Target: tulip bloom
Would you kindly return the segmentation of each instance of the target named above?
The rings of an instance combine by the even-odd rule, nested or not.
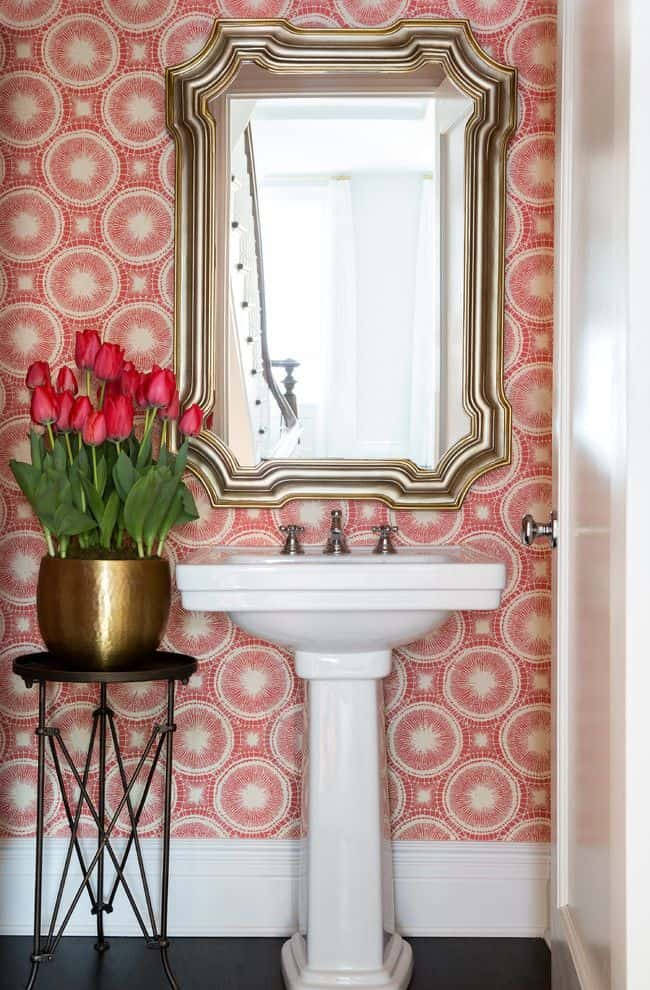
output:
[[[57,420],[58,412],[58,402],[57,397],[50,385],[40,385],[35,387],[32,395],[31,404],[31,417],[34,422],[41,425],[50,425]]]
[[[179,422],[179,430],[186,436],[195,436],[199,434],[201,430],[203,418],[203,414],[198,404],[195,403],[186,410]]]
[[[112,441],[119,442],[129,437],[133,428],[134,409],[131,399],[127,396],[121,395],[114,397],[107,397],[104,408],[107,438]]]
[[[165,421],[177,419],[180,411],[178,390],[175,390],[171,402],[166,406],[160,407],[158,410],[158,416]]]
[[[80,370],[93,370],[95,359],[101,346],[101,340],[96,330],[87,330],[85,331],[76,333],[75,348],[75,363]]]
[[[57,389],[60,393],[68,389],[73,395],[77,395],[78,387],[77,379],[69,367],[63,366],[59,371],[56,382]]]
[[[148,409],[148,402],[146,394],[146,382],[147,376],[143,374],[140,374],[138,384],[137,384],[134,397],[135,403],[138,409],[143,410]]]
[[[106,440],[107,432],[106,418],[103,411],[91,411],[87,418],[83,428],[83,439],[84,443],[92,447],[100,445]]]
[[[47,361],[36,361],[29,366],[26,376],[26,384],[29,389],[34,389],[39,386],[50,386],[50,370]]]
[[[137,388],[140,383],[141,378],[140,374],[132,362],[126,361],[123,366],[120,379],[120,385],[122,393],[131,398],[135,398]]]
[[[176,384],[175,375],[169,369],[162,369],[156,366],[146,377],[145,388],[146,397],[149,406],[156,407],[166,407],[172,402],[176,388]]]
[[[94,373],[97,379],[104,382],[117,381],[120,377],[122,372],[124,352],[118,345],[109,343],[104,343],[100,347],[96,355],[93,367]]]
[[[82,431],[89,415],[93,410],[92,404],[87,396],[83,395],[75,399],[70,414],[70,424],[72,429],[78,432]]]
[[[64,390],[58,397],[58,415],[56,421],[56,427],[59,432],[67,432],[72,429],[71,420],[71,413],[75,402],[73,394],[71,390]]]

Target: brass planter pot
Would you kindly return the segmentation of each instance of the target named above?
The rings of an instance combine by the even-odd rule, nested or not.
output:
[[[169,563],[162,559],[63,559],[47,556],[41,560],[37,593],[37,610],[41,634],[49,651],[64,660],[68,666],[88,670],[124,669],[137,665],[138,661],[158,648],[166,627],[171,601],[171,583]]]

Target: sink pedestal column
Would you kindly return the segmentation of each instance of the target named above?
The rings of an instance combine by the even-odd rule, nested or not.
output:
[[[391,670],[391,653],[383,651],[340,655],[296,652],[296,674],[307,681],[308,741],[303,781],[307,826],[306,888],[301,929],[282,948],[282,967],[287,990],[314,988],[364,988],[370,990],[405,990],[412,972],[412,948],[395,932],[392,869],[386,775],[382,680]]]

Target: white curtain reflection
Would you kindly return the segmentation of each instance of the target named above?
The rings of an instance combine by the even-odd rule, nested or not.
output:
[[[439,315],[437,304],[437,284],[432,275],[436,261],[434,254],[434,200],[433,179],[425,176],[422,181],[420,215],[416,257],[412,330],[412,357],[409,456],[417,464],[434,467],[439,458],[438,437],[439,354],[440,350]]]

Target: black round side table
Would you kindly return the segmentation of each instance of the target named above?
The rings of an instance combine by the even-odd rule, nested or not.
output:
[[[99,672],[68,669],[62,658],[43,653],[17,658],[13,665],[14,672],[23,678],[28,688],[39,685],[37,804],[35,886],[32,966],[26,990],[33,988],[40,964],[52,959],[77,904],[86,889],[97,923],[96,950],[101,953],[110,947],[104,936],[103,915],[112,912],[117,890],[122,886],[148,946],[160,950],[164,972],[172,988],[179,988],[171,968],[167,952],[170,943],[167,936],[173,751],[175,682],[187,683],[198,662],[186,655],[158,652],[143,659],[136,669]],[[114,713],[108,705],[107,686],[111,683],[145,682],[167,680],[167,705],[165,721],[154,725],[144,749],[131,776],[127,776],[115,725]],[[83,768],[80,774],[58,727],[46,724],[46,686],[48,682],[95,683],[99,684],[99,704],[93,713],[91,733]],[[48,744],[70,831],[70,838],[47,935],[43,942],[41,932],[46,739]],[[138,826],[164,746],[165,752],[162,873],[160,925],[158,929],[144,866]],[[107,823],[105,799],[107,742],[110,735],[123,793],[111,818]],[[150,929],[144,920],[126,880],[124,872],[131,847],[135,847]],[[84,803],[97,827],[97,848],[91,859],[86,863],[78,833]],[[73,854],[77,857],[83,878],[57,930],[57,921]],[[126,806],[130,829],[125,849],[119,858],[109,838]],[[88,780],[96,739],[99,759],[97,807],[88,791]],[[75,807],[67,796],[62,773],[62,765],[71,772],[79,789],[79,797]],[[105,853],[111,858],[116,877],[105,900],[104,877]],[[152,757],[145,773],[142,793],[135,806],[131,794],[152,751]],[[97,874],[94,888],[92,881],[93,871]]]

